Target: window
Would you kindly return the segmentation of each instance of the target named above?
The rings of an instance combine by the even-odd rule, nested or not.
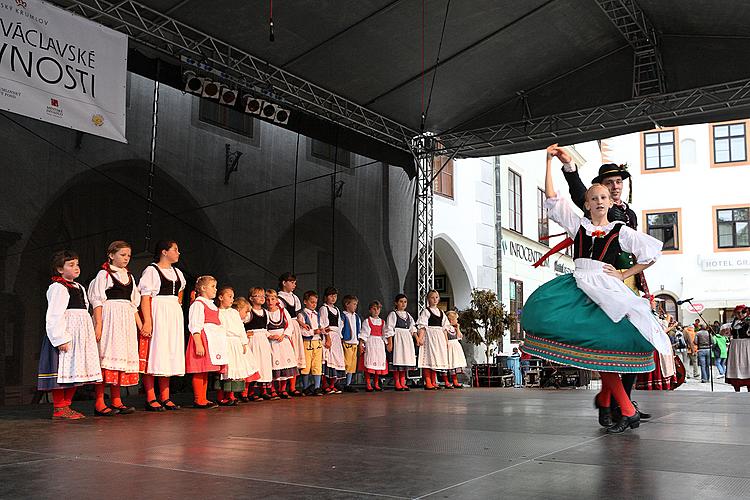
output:
[[[736,207],[734,208],[720,208],[716,210],[717,245],[719,249],[745,248],[750,246],[750,234],[749,230],[750,218],[750,207]]]
[[[663,169],[677,168],[676,143],[676,130],[662,131],[643,133],[643,163],[645,171],[651,171]]]
[[[675,299],[669,295],[665,294],[659,294],[655,296],[657,303],[658,312],[671,315],[676,321],[678,319],[677,310],[677,305]]]
[[[537,192],[538,226],[538,234],[539,242],[548,246],[549,246],[549,225],[548,211],[545,205],[546,197],[545,191],[539,188]]]
[[[350,152],[340,147],[335,146],[322,141],[313,139],[311,146],[311,153],[313,157],[328,161],[337,165],[348,168],[350,167]]]
[[[728,124],[712,125],[712,147],[713,153],[712,164],[717,165],[741,162],[747,161],[746,122]]]
[[[661,211],[659,212],[649,212],[645,213],[647,233],[653,237],[663,242],[663,251],[675,251],[680,250],[679,211]]]
[[[523,303],[523,282],[518,280],[510,279],[509,284],[510,312],[516,318],[511,328],[511,342],[515,342],[523,340],[523,334],[521,328],[521,323],[519,311],[522,313]]]
[[[508,170],[508,196],[509,218],[509,229],[523,234],[522,217],[522,207],[521,176],[512,170]]]
[[[253,120],[252,116],[230,107],[221,105],[219,103],[206,99],[199,99],[199,117],[200,121],[231,131],[249,138],[253,138]]]
[[[447,161],[449,157],[443,156],[435,156],[433,163],[433,170],[435,178],[433,182],[433,192],[436,194],[453,199],[454,195],[453,186],[453,160]]]

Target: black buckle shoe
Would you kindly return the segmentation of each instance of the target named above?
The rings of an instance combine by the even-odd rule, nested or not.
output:
[[[632,402],[632,403],[639,415],[641,420],[648,420],[652,418],[652,414],[643,412],[639,409],[637,402],[633,401]]]
[[[609,427],[613,425],[612,415],[610,407],[604,407],[600,406],[597,400],[597,398],[595,395],[594,402],[594,407],[598,409],[598,421],[600,426],[605,427]]]
[[[607,434],[616,434],[621,433],[628,429],[635,429],[639,427],[640,421],[640,414],[636,411],[635,415],[628,417],[624,416],[620,419],[618,423],[606,429]]]

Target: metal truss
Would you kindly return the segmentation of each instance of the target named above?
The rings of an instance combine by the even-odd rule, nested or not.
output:
[[[471,156],[479,156],[483,150],[489,150],[537,141],[560,142],[577,140],[580,134],[601,133],[612,129],[612,136],[620,129],[641,125],[657,126],[662,122],[701,116],[713,112],[750,108],[750,79],[655,96],[644,97],[628,101],[581,110],[529,119],[466,131],[440,135],[440,142],[444,145],[434,153],[449,155],[458,150],[460,155],[472,152]]]
[[[655,29],[638,4],[636,0],[596,0],[596,2],[618,29],[634,50],[633,86],[632,93],[633,98],[649,95],[660,94],[666,92],[664,73]]]
[[[101,0],[72,0],[58,2],[66,5],[68,10],[128,35],[132,42],[146,46],[183,61],[193,59],[202,68],[210,68],[219,79],[234,83],[247,91],[289,107],[297,109],[364,134],[405,151],[410,151],[409,142],[418,132],[343,97],[305,80],[204,32],[198,30],[137,2],[123,1],[112,3]]]
[[[418,308],[425,305],[428,292],[433,288],[434,278],[434,249],[433,226],[433,172],[435,141],[434,135],[424,134],[413,138],[412,144],[417,166],[417,186],[416,199],[417,209],[417,300]]]

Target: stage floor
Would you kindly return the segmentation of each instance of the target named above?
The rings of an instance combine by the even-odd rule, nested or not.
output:
[[[332,498],[562,498],[750,498],[750,396],[746,393],[638,392],[636,397],[643,409],[654,413],[654,420],[622,435],[608,436],[598,427],[592,406],[593,390],[467,389],[459,390],[364,393],[265,402],[205,411],[186,409],[176,412],[135,414],[110,418],[91,417],[75,422],[52,422],[49,406],[0,409],[0,498],[114,499],[119,498],[313,498],[317,500]],[[75,404],[91,414],[91,402]]]

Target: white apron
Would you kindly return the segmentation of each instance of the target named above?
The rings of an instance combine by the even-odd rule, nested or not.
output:
[[[249,339],[249,344],[255,360],[255,365],[258,370],[260,377],[256,382],[265,383],[269,383],[273,381],[272,364],[272,353],[268,338],[267,339],[268,331],[265,329],[250,330],[253,334]]]
[[[323,358],[327,366],[328,367],[337,370],[345,371],[345,357],[342,343],[343,339],[339,331],[339,327],[331,326],[328,334],[331,341],[331,347],[328,349],[324,349]]]
[[[425,326],[426,333],[423,346],[419,349],[418,367],[436,370],[444,370],[448,369],[448,351],[446,341],[446,334],[442,326]]]
[[[205,323],[203,330],[206,336],[208,345],[208,352],[212,364],[217,365],[224,365],[228,363],[226,334],[223,326],[211,323]]]
[[[414,344],[412,335],[409,329],[401,328],[394,328],[395,333],[393,337],[393,354],[392,365],[399,367],[416,367],[416,357]]]
[[[70,346],[67,352],[59,352],[58,362],[57,383],[62,384],[93,382],[102,382],[102,376],[99,361],[99,354],[95,334],[91,317],[86,309],[67,309],[64,314],[66,330],[71,336]]]
[[[370,335],[366,341],[364,357],[364,365],[365,369],[382,371],[386,369],[387,364],[386,355],[386,339],[382,336]]]
[[[185,374],[185,333],[183,312],[177,296],[171,295],[157,295],[151,300],[152,320],[153,329],[149,349],[148,365],[146,373],[157,376],[181,376]]]
[[[462,369],[466,367],[466,361],[463,349],[458,339],[452,339],[448,341],[448,369]]]
[[[135,373],[139,372],[138,333],[135,318],[135,308],[129,300],[114,299],[105,301],[102,307],[102,336],[98,346],[99,348],[101,367],[105,369],[130,373]]]

